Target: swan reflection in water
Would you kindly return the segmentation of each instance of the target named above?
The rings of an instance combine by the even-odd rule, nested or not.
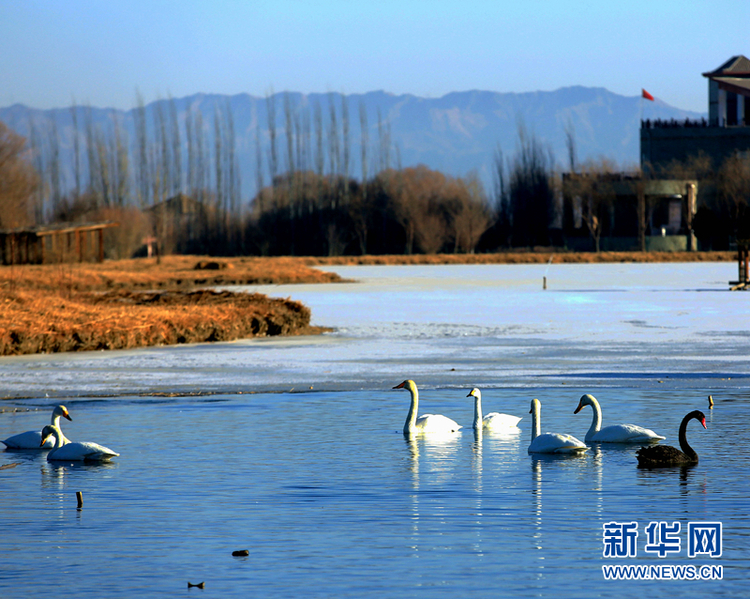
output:
[[[411,548],[415,551],[419,551],[419,527],[422,507],[420,501],[422,496],[429,497],[428,506],[435,505],[434,497],[450,488],[454,472],[460,437],[459,435],[429,434],[431,435],[404,435],[409,471],[411,475],[411,491],[409,495],[411,500],[412,540]],[[437,516],[441,519],[440,515],[430,513],[429,516]]]
[[[572,526],[567,513],[568,506],[561,502],[561,490],[572,477],[590,486],[591,495],[588,501],[587,508],[590,517],[595,518],[604,513],[603,474],[603,452],[595,447],[590,454],[554,454],[540,453],[531,455],[531,508],[533,532],[531,536],[534,549],[541,550],[545,549],[544,541],[545,535],[545,519],[551,528],[548,533],[552,539],[560,529],[556,521],[562,519],[566,521],[568,526]],[[545,505],[545,485],[548,490],[548,505]],[[585,528],[586,523],[580,525]]]

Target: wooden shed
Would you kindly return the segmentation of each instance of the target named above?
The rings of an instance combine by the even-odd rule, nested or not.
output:
[[[104,261],[104,229],[119,226],[119,223],[109,221],[100,223],[62,224],[11,230],[0,230],[0,257],[3,265],[18,264],[37,264],[61,262],[71,262]]]

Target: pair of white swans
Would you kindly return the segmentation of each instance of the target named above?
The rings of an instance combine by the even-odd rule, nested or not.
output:
[[[407,389],[410,393],[412,399],[403,430],[404,435],[411,435],[423,433],[433,433],[438,434],[453,433],[458,431],[463,427],[450,418],[437,414],[427,414],[417,417],[418,410],[419,396],[417,387],[413,380],[405,380],[393,389]],[[481,403],[481,391],[475,387],[467,396],[475,399],[473,427],[476,430],[484,430],[489,431],[515,428],[521,418],[510,415],[493,412],[483,417]]]
[[[95,462],[107,461],[119,454],[99,444],[91,442],[72,442],[64,435],[59,425],[61,417],[72,420],[65,406],[59,405],[52,411],[51,424],[47,425],[40,431],[29,431],[15,435],[3,441],[8,449],[32,449],[39,450],[50,449],[47,457],[47,461],[72,461]]]
[[[32,449],[36,450],[43,449],[52,449],[55,442],[51,439],[42,442],[42,434],[40,430],[33,430],[14,435],[2,441],[8,449]],[[61,416],[72,422],[72,419],[67,409],[64,405],[59,405],[54,408],[51,418],[51,425],[57,427],[60,432],[62,445],[71,442],[62,433],[60,426],[60,422]]]
[[[587,405],[592,407],[593,413],[591,425],[585,436],[586,443],[655,443],[666,438],[649,429],[631,424],[623,424],[613,425],[602,428],[602,414],[601,407],[596,399],[590,394],[585,394],[579,399],[579,404],[575,410],[576,414]],[[531,403],[532,423],[531,443],[528,449],[528,453],[582,453],[588,449],[585,443],[576,438],[570,435],[555,433],[541,433],[540,416],[540,409],[541,405],[538,399],[533,399]]]

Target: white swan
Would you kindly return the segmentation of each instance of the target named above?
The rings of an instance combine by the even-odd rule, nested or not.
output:
[[[590,394],[585,394],[580,398],[578,406],[575,410],[576,415],[585,405],[590,405],[594,411],[591,425],[585,437],[585,441],[589,443],[646,443],[657,442],[666,438],[657,434],[653,431],[636,425],[628,424],[611,425],[601,429],[602,413],[600,405],[596,399]]]
[[[399,389],[404,388],[409,390],[411,395],[411,405],[404,426],[403,431],[404,435],[410,435],[422,433],[449,433],[456,432],[462,427],[453,420],[444,416],[435,414],[426,414],[417,418],[418,406],[418,392],[417,387],[413,380],[406,380],[392,389]]]
[[[108,461],[113,457],[119,456],[119,454],[108,448],[96,443],[88,442],[69,442],[63,446],[61,443],[61,432],[58,427],[51,425],[46,425],[42,430],[42,442],[46,441],[49,437],[54,437],[55,441],[55,446],[47,455],[47,461],[76,461],[97,462]]]
[[[36,450],[45,449],[50,449],[55,446],[51,438],[44,444],[41,443],[42,434],[41,431],[27,431],[27,432],[16,434],[2,441],[9,449],[32,449]],[[57,427],[61,435],[61,440],[63,445],[69,443],[69,439],[64,436],[60,427],[60,418],[63,417],[71,421],[72,420],[66,407],[62,405],[59,405],[54,408],[51,418],[51,424]]]
[[[506,429],[510,428],[517,429],[517,424],[523,418],[502,413],[492,412],[483,417],[481,401],[481,391],[477,388],[473,388],[466,397],[474,397],[474,415],[473,428],[476,430],[485,429],[489,430]]]
[[[553,453],[574,454],[586,451],[588,448],[585,444],[576,438],[569,435],[554,433],[541,433],[540,416],[540,403],[538,399],[531,400],[532,428],[531,443],[529,446],[528,453]]]

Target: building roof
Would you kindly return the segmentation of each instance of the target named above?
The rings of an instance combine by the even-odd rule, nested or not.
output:
[[[742,55],[738,55],[731,58],[713,71],[703,73],[703,76],[717,82],[720,88],[746,96],[750,96],[750,59]]]
[[[0,234],[5,235],[17,235],[22,234],[31,235],[35,235],[39,237],[50,235],[95,231],[119,226],[119,222],[109,221],[94,223],[59,223],[41,226],[27,227],[22,227],[11,229],[4,229],[0,230]]]
[[[206,209],[205,205],[201,202],[181,193],[146,208],[145,211],[158,214],[160,210],[165,209],[172,215],[177,215],[202,214]]]

